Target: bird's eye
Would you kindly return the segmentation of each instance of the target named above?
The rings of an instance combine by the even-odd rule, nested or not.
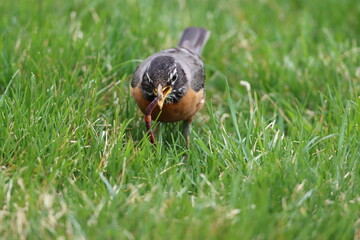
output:
[[[171,79],[173,82],[177,79],[178,75],[176,74],[174,74],[171,78]]]

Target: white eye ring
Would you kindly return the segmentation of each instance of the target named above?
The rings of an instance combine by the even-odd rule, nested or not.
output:
[[[175,83],[178,78],[177,70],[175,67],[174,70],[170,75],[169,81],[170,81],[172,85]]]
[[[148,72],[146,72],[146,76],[147,76],[149,82],[152,83],[152,81],[150,77],[149,76]]]

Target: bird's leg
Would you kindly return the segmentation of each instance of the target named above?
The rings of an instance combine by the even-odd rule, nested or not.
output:
[[[190,147],[190,130],[192,119],[192,118],[188,119],[183,122],[183,133],[185,137],[188,150]]]

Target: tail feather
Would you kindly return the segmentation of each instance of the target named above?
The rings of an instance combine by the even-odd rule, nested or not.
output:
[[[181,47],[185,48],[195,53],[200,56],[205,45],[210,35],[210,32],[202,28],[190,27],[186,29],[185,29],[179,42],[178,46]]]

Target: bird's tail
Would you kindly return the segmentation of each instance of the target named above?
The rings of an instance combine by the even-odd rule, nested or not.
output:
[[[189,27],[189,28],[185,29],[179,42],[178,46],[181,47],[185,48],[195,53],[200,56],[205,45],[207,41],[210,36],[210,32],[203,28]]]

